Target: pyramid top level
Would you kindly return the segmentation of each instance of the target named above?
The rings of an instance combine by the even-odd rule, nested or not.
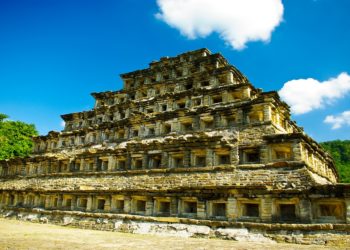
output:
[[[186,83],[190,84],[197,81],[209,81],[215,78],[226,78],[229,82],[239,84],[250,84],[249,80],[236,68],[228,63],[228,61],[219,53],[212,54],[207,48],[200,49],[183,53],[174,57],[163,57],[158,61],[153,61],[149,64],[149,68],[134,71],[120,75],[123,81],[123,89],[116,91],[95,92],[91,94],[96,100],[108,98],[117,94],[131,94],[139,89],[144,89],[144,91],[153,85],[162,84],[173,84]]]
[[[136,77],[141,75],[145,73],[147,70],[160,68],[166,66],[172,66],[177,65],[188,62],[191,62],[211,56],[219,57],[227,63],[226,59],[220,54],[212,54],[212,52],[205,48],[186,52],[173,57],[165,56],[166,57],[161,57],[159,61],[154,60],[150,64],[149,62],[149,67],[148,69],[138,70],[126,73],[120,75],[122,79],[127,79]]]

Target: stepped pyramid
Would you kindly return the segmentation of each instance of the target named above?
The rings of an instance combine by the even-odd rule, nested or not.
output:
[[[2,209],[33,211],[38,210],[67,212],[78,211],[82,214],[98,213],[139,215],[143,218],[156,216],[213,220],[261,222],[296,222],[311,223],[315,222],[350,223],[350,191],[346,185],[338,184],[338,174],[331,158],[324,150],[290,119],[290,110],[287,104],[281,100],[276,92],[265,92],[253,86],[245,76],[219,53],[213,54],[206,48],[180,54],[175,57],[165,57],[150,63],[149,68],[121,74],[124,85],[123,90],[92,93],[96,103],[92,110],[62,115],[65,125],[64,131],[58,132],[51,131],[46,135],[33,138],[35,145],[31,156],[1,161],[0,202]]]

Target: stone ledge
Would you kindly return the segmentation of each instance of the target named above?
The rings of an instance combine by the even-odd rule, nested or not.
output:
[[[332,246],[350,246],[350,225],[340,224],[273,224],[219,221],[199,220],[169,217],[146,217],[134,215],[109,214],[105,213],[88,213],[68,211],[49,211],[37,209],[14,209],[12,210],[0,210],[0,216],[5,218],[29,221],[39,223],[48,223],[80,228],[87,229],[154,235],[172,236],[188,238],[189,237],[216,238],[230,240],[268,243],[281,242],[304,244],[312,244]]]
[[[205,220],[176,217],[159,217],[147,216],[124,214],[104,213],[73,211],[51,210],[38,209],[20,208],[13,208],[11,209],[6,209],[0,210],[0,214],[3,215],[10,211],[17,213],[28,213],[48,215],[63,215],[80,217],[95,218],[117,219],[138,221],[151,222],[174,223],[181,223],[193,225],[203,225],[218,228],[240,228],[257,229],[271,231],[282,230],[319,231],[326,231],[331,230],[344,231],[350,233],[350,224],[344,224],[322,223],[317,224],[287,223],[267,223],[245,222],[210,220]]]

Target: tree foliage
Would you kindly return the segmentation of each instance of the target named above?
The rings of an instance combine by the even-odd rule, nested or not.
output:
[[[320,143],[325,150],[329,152],[332,156],[335,162],[337,168],[340,175],[340,181],[343,182],[350,183],[350,140],[343,140],[345,141],[338,140],[334,140],[336,141],[331,141]]]
[[[6,119],[8,118],[8,116],[4,114],[0,113],[0,122],[1,122]]]
[[[35,125],[26,123],[19,121],[14,121],[6,120],[8,116],[0,113],[0,160],[12,158],[17,156],[22,157],[29,155],[31,153],[33,144],[31,138],[33,136],[38,135]]]

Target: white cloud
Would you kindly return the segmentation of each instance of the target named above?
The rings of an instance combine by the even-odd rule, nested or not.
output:
[[[60,125],[61,127],[65,127],[65,121],[61,121]]]
[[[241,49],[245,48],[245,44],[250,41],[269,41],[273,30],[279,25],[283,18],[283,14],[284,8],[281,0],[188,0],[156,0],[161,11],[155,15],[158,19],[162,20],[172,27],[180,30],[181,34],[191,39],[208,36],[213,32],[217,32],[223,40],[236,49]]]
[[[321,82],[312,78],[292,80],[285,83],[283,87],[279,92],[281,98],[287,102],[291,107],[292,113],[297,114],[301,114],[309,112],[315,109],[318,109],[333,103],[334,101],[343,97],[350,92],[350,76],[344,72],[340,74],[335,78],[332,78],[326,81]]]
[[[340,128],[345,125],[346,125],[350,126],[350,110],[346,111],[345,111],[338,115],[332,116],[334,115],[327,116],[324,121],[326,123],[332,124],[332,129],[336,129]]]

